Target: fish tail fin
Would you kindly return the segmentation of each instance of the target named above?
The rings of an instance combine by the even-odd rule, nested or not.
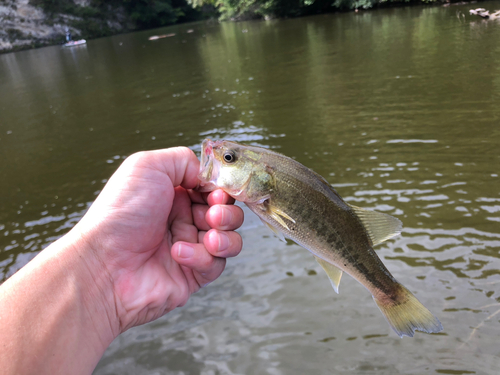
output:
[[[387,295],[379,297],[372,296],[391,327],[401,338],[404,336],[413,337],[416,330],[428,333],[436,333],[443,330],[442,324],[426,307],[422,305],[414,295],[410,291],[400,284],[398,292],[396,297],[391,297]]]

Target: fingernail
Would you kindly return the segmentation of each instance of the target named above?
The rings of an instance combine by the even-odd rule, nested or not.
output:
[[[194,254],[194,248],[185,244],[182,243],[178,245],[178,256],[181,258],[189,258],[193,256]]]
[[[230,242],[228,235],[225,233],[221,232],[219,233],[218,234],[218,250],[219,252],[227,250],[229,248]]]
[[[231,211],[231,210],[221,207],[221,226],[225,226],[230,225],[233,219],[233,215]]]

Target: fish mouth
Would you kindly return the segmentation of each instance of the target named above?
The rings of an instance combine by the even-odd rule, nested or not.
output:
[[[200,168],[198,176],[199,183],[196,189],[201,192],[209,192],[217,189],[216,183],[218,175],[218,169],[214,165],[214,153],[213,149],[215,142],[209,139],[205,139],[202,144],[201,159],[200,164]]]

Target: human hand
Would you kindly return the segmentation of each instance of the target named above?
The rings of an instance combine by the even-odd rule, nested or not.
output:
[[[110,179],[87,213],[71,231],[50,245],[0,286],[0,367],[5,374],[90,374],[109,344],[121,333],[131,327],[151,321],[186,302],[190,295],[219,276],[225,265],[225,258],[237,255],[242,245],[240,236],[233,231],[243,223],[243,212],[239,207],[231,205],[232,199],[220,190],[207,195],[192,191],[197,185],[199,162],[193,152],[185,147],[137,153],[127,158]]]
[[[185,147],[137,153],[126,159],[108,182],[85,216],[68,235],[87,249],[81,256],[93,278],[105,278],[111,286],[112,293],[107,293],[104,303],[115,336],[131,327],[149,322],[186,303],[190,295],[217,278],[225,268],[225,258],[235,256],[240,252],[242,246],[241,237],[234,230],[243,223],[243,211],[238,207],[231,204],[235,201],[220,189],[207,195],[190,190],[196,187],[199,162],[193,152]],[[118,324],[112,323],[115,314]]]

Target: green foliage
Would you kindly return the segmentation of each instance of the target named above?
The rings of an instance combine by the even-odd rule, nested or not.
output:
[[[6,30],[6,32],[10,40],[14,40],[17,39],[19,40],[24,39],[28,39],[26,35],[21,32],[20,30],[12,28],[10,28]]]
[[[140,28],[148,28],[164,26],[178,22],[190,21],[200,19],[201,15],[199,10],[195,10],[184,0],[117,0],[107,1],[93,0],[91,4],[98,3],[102,8],[111,5],[116,8],[120,8],[124,10],[125,14]]]
[[[365,9],[389,3],[422,2],[426,3],[438,1],[440,0],[186,0],[194,7],[199,7],[208,4],[215,5],[221,14],[221,19],[234,19],[238,20],[267,17],[272,18],[280,18],[293,17],[341,10],[356,9],[361,8]]]
[[[407,3],[413,0],[336,0],[332,5],[340,9],[357,9],[359,8],[364,9],[368,9],[374,7],[378,5],[382,5],[385,3]],[[435,2],[438,0],[417,0],[416,2],[421,2],[428,3]]]
[[[206,4],[211,4],[215,5],[221,14],[221,19],[249,19],[266,17],[275,18],[280,18],[293,17],[320,12],[325,10],[331,9],[331,0],[205,0],[187,0],[193,6],[200,6]]]
[[[217,0],[215,5],[221,13],[222,19],[231,19],[235,18],[240,19],[245,19],[260,18],[262,15],[263,5],[264,1],[260,0]]]
[[[188,4],[185,0],[90,0],[88,6],[78,6],[73,1],[63,0],[30,0],[31,4],[42,8],[52,21],[56,22],[62,13],[73,16],[77,18],[69,22],[70,26],[82,30],[82,37],[90,38],[111,35],[113,31],[108,22],[121,25],[121,30],[141,29],[158,27],[176,23],[197,20],[202,18],[202,13]]]
[[[41,7],[49,16],[53,16],[57,13],[63,13],[72,14],[76,5],[72,1],[58,0],[31,0],[30,3],[35,6]]]
[[[96,37],[109,35],[115,32],[110,25],[121,25],[120,31],[158,27],[180,22],[198,20],[203,18],[203,13],[213,16],[215,8],[222,20],[230,19],[239,20],[261,18],[280,18],[293,17],[342,10],[356,9],[361,8],[365,9],[389,3],[418,2],[428,3],[442,0],[90,0],[89,5],[84,7],[76,5],[73,1],[63,0],[31,0],[31,4],[41,7],[53,19],[48,22],[57,23],[60,14],[67,14],[77,17],[69,23],[76,28],[82,30],[82,37]]]
[[[340,9],[359,9],[357,8],[367,9],[372,7],[376,4],[387,0],[335,0],[333,4],[333,6],[334,6]]]
[[[112,35],[113,31],[106,23],[94,18],[88,19],[80,19],[74,20],[69,22],[69,25],[81,31],[81,35],[77,36],[88,39],[91,38],[95,38]]]

